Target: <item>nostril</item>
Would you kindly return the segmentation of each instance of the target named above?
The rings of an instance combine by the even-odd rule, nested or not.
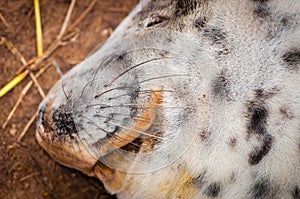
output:
[[[48,104],[48,102],[45,102],[40,108],[38,113],[38,117],[37,122],[38,120],[38,126],[43,133],[45,131],[44,126],[45,128],[45,117],[44,119],[45,114]]]
[[[53,123],[52,128],[51,128],[58,137],[61,138],[68,136],[69,138],[73,139],[75,134],[77,133],[77,131],[73,116],[73,112],[70,106],[68,105],[62,105],[57,108],[58,109],[53,110],[52,121]]]

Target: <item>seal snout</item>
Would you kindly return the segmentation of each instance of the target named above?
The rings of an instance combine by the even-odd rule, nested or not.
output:
[[[77,134],[77,130],[75,124],[73,116],[73,112],[69,104],[60,105],[57,107],[53,107],[53,100],[45,100],[40,107],[38,115],[38,131],[40,135],[40,136],[50,138],[50,140],[56,139],[60,139],[59,140],[68,138],[70,139],[74,139],[74,135]]]
[[[48,104],[48,101],[44,101],[42,105],[40,107],[38,114],[37,120],[38,122],[37,121],[38,128],[40,131],[45,132],[45,118],[44,118]]]

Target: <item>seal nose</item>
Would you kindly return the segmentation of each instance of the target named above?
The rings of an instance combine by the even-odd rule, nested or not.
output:
[[[74,138],[74,134],[78,133],[77,132],[76,127],[74,122],[73,113],[71,108],[68,104],[64,105],[60,105],[59,107],[55,108],[52,106],[51,100],[43,102],[40,108],[37,121],[38,121],[38,128],[41,134],[42,133],[47,134],[47,137],[51,136],[52,138],[55,137],[59,138],[59,139],[63,138],[67,136],[72,139]]]
[[[57,136],[59,138],[64,138],[68,136],[69,138],[73,139],[75,134],[78,134],[74,120],[72,107],[68,104],[65,105],[60,105],[58,108],[54,109],[52,107],[52,116],[51,120],[52,120],[51,130],[54,131],[56,137]]]

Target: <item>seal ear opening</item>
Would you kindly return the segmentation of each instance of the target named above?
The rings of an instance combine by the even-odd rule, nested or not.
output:
[[[107,166],[99,162],[95,165],[94,170],[95,175],[101,180],[107,190],[112,194],[118,193],[123,188],[125,180],[125,177],[128,175],[124,172],[118,171],[119,170],[114,170]]]

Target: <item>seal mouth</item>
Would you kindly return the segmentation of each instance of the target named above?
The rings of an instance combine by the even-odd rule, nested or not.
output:
[[[129,145],[133,143],[139,139],[151,138],[154,139],[155,135],[145,133],[151,126],[156,118],[157,114],[157,106],[162,103],[162,91],[153,91],[152,93],[151,100],[140,117],[141,119],[137,120],[131,128],[121,128],[117,131],[113,134],[115,135],[107,139],[107,142],[103,143],[103,141],[96,142],[94,145],[95,147],[100,149],[100,155],[101,157],[106,155],[116,150]]]
[[[161,89],[160,91],[152,91],[150,100],[137,120],[130,127],[121,127],[114,132],[110,137],[104,138],[97,141],[91,145],[84,143],[80,137],[80,129],[76,129],[70,127],[73,120],[69,118],[68,113],[65,112],[61,113],[62,117],[61,118],[68,121],[54,120],[56,109],[53,109],[53,99],[47,100],[40,106],[37,125],[36,138],[38,142],[50,155],[55,160],[64,165],[78,169],[89,175],[93,175],[93,168],[97,162],[106,162],[108,156],[109,157],[116,156],[117,152],[121,150],[127,153],[133,154],[150,152],[153,148],[154,142],[156,136],[146,132],[152,125],[158,113],[158,107],[162,102],[163,98]],[[59,125],[64,122],[68,124],[68,126]],[[64,109],[65,111],[69,109]]]

